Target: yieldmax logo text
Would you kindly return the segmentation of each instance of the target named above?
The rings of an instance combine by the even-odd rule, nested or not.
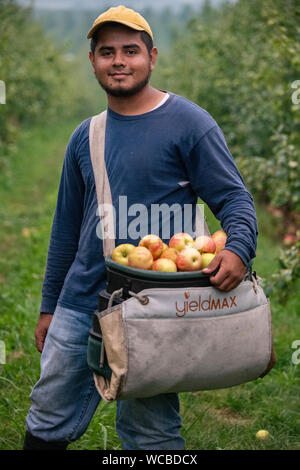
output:
[[[197,299],[189,300],[184,300],[181,302],[175,301],[176,317],[183,317],[190,312],[207,311],[213,311],[217,310],[230,309],[237,306],[237,300],[236,296],[227,296],[223,298],[216,298],[210,295],[206,298],[202,296],[198,296]],[[189,299],[190,295],[189,291],[184,293],[185,299]]]

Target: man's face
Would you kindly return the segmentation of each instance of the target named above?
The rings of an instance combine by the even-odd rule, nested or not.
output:
[[[155,63],[157,51],[154,47],[149,55],[146,45],[142,40],[139,32],[118,24],[113,25],[104,25],[98,33],[98,42],[95,50],[94,55],[90,51],[90,60],[96,77],[99,83],[102,87],[109,95],[117,97],[130,97],[141,91],[148,83]]]

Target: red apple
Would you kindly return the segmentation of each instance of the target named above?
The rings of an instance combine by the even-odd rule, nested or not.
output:
[[[216,255],[215,253],[203,253],[201,254],[202,258],[201,270],[207,267]]]
[[[203,235],[196,238],[194,242],[193,247],[195,248],[201,253],[205,252],[206,253],[215,253],[216,247],[215,241],[213,240],[211,236],[209,236]]]
[[[176,263],[178,270],[183,271],[194,271],[199,270],[201,269],[202,257],[198,250],[192,247],[188,247],[179,252],[178,257],[177,255]]]
[[[139,246],[134,248],[131,252],[128,257],[128,265],[135,268],[150,270],[152,266],[153,262],[153,257],[151,253],[147,248],[142,246]]]
[[[286,246],[293,245],[296,241],[296,236],[292,234],[289,234],[289,233],[285,235],[283,240],[283,244]]]
[[[116,247],[115,247],[112,253],[112,259],[115,261],[124,265],[128,265],[128,257],[129,255],[135,247],[134,245],[130,244],[122,244]]]
[[[192,236],[186,233],[176,233],[178,234],[173,235],[169,242],[169,248],[175,248],[176,251],[179,252],[188,247],[192,247],[193,241],[193,240]]]
[[[175,264],[178,254],[175,248],[167,248],[162,254],[160,257],[161,260],[163,258],[172,260]]]
[[[219,253],[225,246],[227,238],[227,237],[226,233],[222,230],[219,230],[214,233],[211,236],[214,241],[216,245],[216,249],[215,253]]]
[[[159,257],[163,251],[163,242],[160,237],[154,234],[150,234],[145,236],[140,240],[139,245],[140,247],[144,247],[148,249],[151,253],[153,257],[154,260],[158,258],[160,258]]]
[[[152,270],[155,271],[177,272],[177,267],[175,263],[170,259],[164,258],[160,258],[156,260],[155,260],[152,265]]]

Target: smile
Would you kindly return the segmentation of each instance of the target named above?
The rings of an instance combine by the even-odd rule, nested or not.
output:
[[[111,74],[110,76],[116,79],[123,79],[130,75],[131,74],[119,73],[113,73],[115,74]]]

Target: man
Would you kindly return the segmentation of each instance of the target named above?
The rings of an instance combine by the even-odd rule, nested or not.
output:
[[[149,79],[157,58],[157,49],[153,45],[153,36],[149,25],[144,18],[132,10],[121,6],[109,10],[98,17],[88,35],[91,40],[90,60],[94,74],[107,95],[108,105],[105,151],[105,160],[117,221],[121,211],[120,197],[127,196],[127,206],[132,207],[138,203],[150,208],[153,204],[178,204],[183,208],[185,204],[196,204],[198,195],[207,203],[221,223],[228,236],[226,247],[214,259],[207,269],[211,281],[219,289],[227,291],[238,285],[244,277],[247,263],[255,256],[257,229],[256,217],[253,201],[235,165],[219,126],[205,110],[185,99],[170,92],[160,91],[150,86]],[[37,349],[41,352],[41,375],[31,394],[32,405],[27,417],[27,432],[23,449],[64,449],[84,433],[98,405],[100,397],[95,388],[92,372],[88,369],[86,360],[87,342],[99,291],[105,287],[106,274],[101,240],[96,233],[99,220],[94,178],[89,149],[89,118],[81,123],[71,136],[65,157],[50,241],[39,320],[36,330]],[[173,393],[145,399],[117,401],[116,427],[124,449],[183,449],[186,443],[180,434],[181,423],[178,395]],[[135,242],[128,236],[117,236],[116,243]]]

